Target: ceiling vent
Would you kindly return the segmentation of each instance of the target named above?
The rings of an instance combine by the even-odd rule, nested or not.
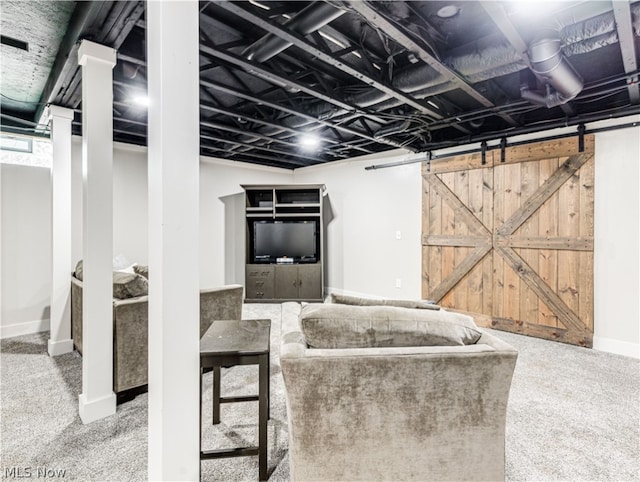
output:
[[[0,44],[17,48],[25,51],[29,51],[29,43],[3,35],[0,35]]]
[[[544,94],[530,90],[530,86],[526,84],[520,87],[522,97],[532,102],[551,108],[564,104],[576,97],[583,88],[583,82],[581,78],[562,53],[560,39],[548,36],[534,41],[529,45],[529,55],[532,71],[539,80],[545,84],[547,90]]]

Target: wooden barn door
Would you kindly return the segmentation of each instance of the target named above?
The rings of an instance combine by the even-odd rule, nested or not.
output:
[[[503,156],[499,150],[488,151],[483,162],[480,154],[453,157],[434,161],[423,172],[423,297],[434,300],[446,307],[475,314],[480,323],[499,329],[592,347],[593,323],[593,174],[594,136],[584,138],[584,149],[580,153],[577,138],[506,148]]]

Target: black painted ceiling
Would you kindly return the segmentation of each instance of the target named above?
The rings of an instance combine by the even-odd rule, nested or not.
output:
[[[266,1],[200,2],[201,154],[210,156],[293,169],[402,147],[417,152],[551,128],[640,113],[638,79],[640,43],[640,1],[570,1],[548,2],[528,2],[440,1]],[[2,1],[2,130],[12,132],[42,132],[42,113],[46,104],[53,103],[76,109],[74,133],[81,133],[81,80],[76,58],[78,41],[84,38],[116,48],[119,60],[114,71],[114,134],[117,141],[146,144],[146,111],[130,99],[146,90],[144,2],[76,2],[71,13],[68,2],[18,2]],[[58,48],[39,52],[39,63],[14,41],[36,44],[32,37],[59,23],[66,25],[63,39],[59,29],[51,28],[50,42]],[[320,140],[319,147],[303,149],[299,141],[311,133]],[[5,76],[20,67],[22,78],[40,79],[27,85]]]

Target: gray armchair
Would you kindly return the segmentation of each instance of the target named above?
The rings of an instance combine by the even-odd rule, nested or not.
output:
[[[113,299],[113,389],[116,393],[148,384],[148,296],[139,296],[131,299]],[[243,287],[239,285],[230,285],[219,288],[200,290],[200,337],[204,334],[214,320],[241,320]],[[82,282],[72,275],[71,296],[71,313],[72,337],[76,348],[81,355],[83,350],[82,337]]]
[[[506,407],[517,354],[514,348],[480,329],[476,343],[451,346],[396,346],[349,348],[310,348],[299,319],[300,307],[294,303],[284,303],[282,319],[281,365],[285,386],[289,427],[289,455],[292,480],[352,481],[401,480],[504,480]],[[456,322],[461,316],[453,313],[401,308],[367,308],[364,324],[359,313],[364,307],[348,307],[343,326],[358,331],[363,324],[369,327],[361,331],[367,345],[383,339],[389,346],[390,340],[380,336],[371,336],[376,326],[425,326],[419,319],[435,315],[443,320],[451,315]],[[314,338],[337,320],[334,312],[314,334]],[[402,319],[408,312],[411,320]]]

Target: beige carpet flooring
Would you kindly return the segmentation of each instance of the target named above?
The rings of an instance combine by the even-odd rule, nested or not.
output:
[[[520,350],[510,396],[506,435],[506,479],[511,481],[640,481],[640,360],[502,332],[493,332]],[[81,391],[81,358],[75,353],[52,358],[47,355],[48,332],[1,340],[0,415],[0,479],[11,480],[142,481],[147,479],[147,395],[143,394],[118,406],[116,415],[84,426],[78,415],[78,396]],[[278,358],[280,326],[280,305],[245,305],[244,318],[272,318],[271,419],[269,423],[269,472],[271,481],[289,480],[287,425],[282,381]],[[217,447],[256,444],[257,403],[223,404],[221,425],[204,424],[203,439],[205,447]],[[202,480],[237,481],[258,479],[256,456],[202,462]],[[224,394],[257,394],[257,366],[224,368],[222,385]],[[204,416],[210,421],[211,373],[205,376]]]

